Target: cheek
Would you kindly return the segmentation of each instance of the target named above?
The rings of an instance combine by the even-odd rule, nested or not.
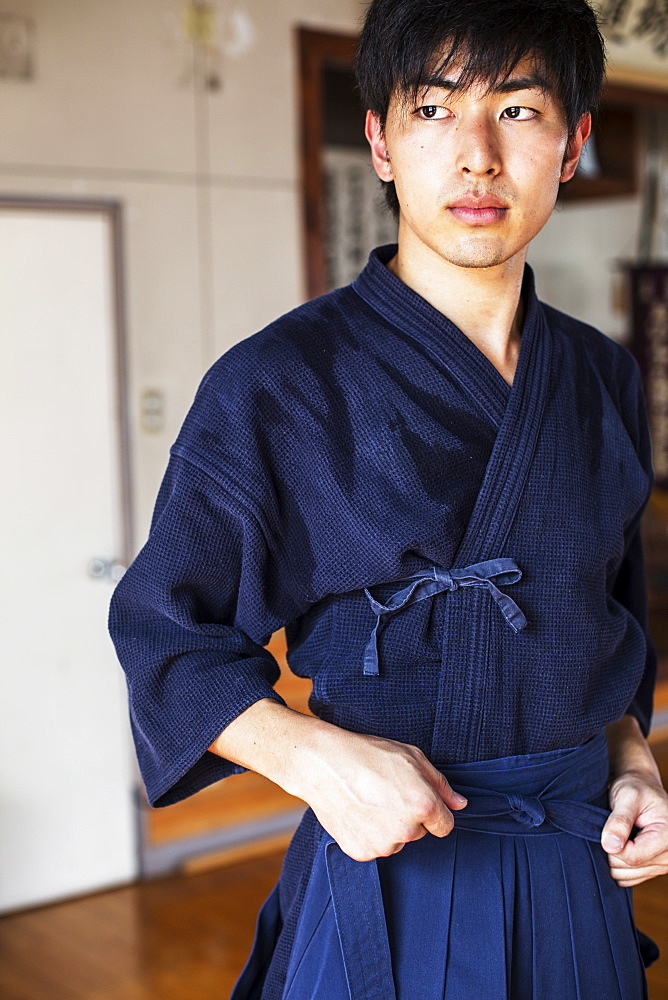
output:
[[[439,195],[442,191],[444,174],[443,169],[435,157],[429,155],[425,147],[417,146],[406,156],[391,154],[394,180],[404,208],[411,207],[416,210],[425,209],[439,199]]]
[[[515,160],[514,168],[509,171],[517,191],[523,192],[522,198],[524,214],[537,217],[550,214],[554,206],[558,192],[561,169],[561,160],[557,160],[554,155],[541,156],[535,152],[524,157]]]
[[[405,178],[405,183],[397,182],[396,186],[403,216],[413,225],[427,231],[432,225],[442,226],[442,207],[443,199],[441,195],[439,186],[423,176],[421,176],[414,171],[409,171]]]

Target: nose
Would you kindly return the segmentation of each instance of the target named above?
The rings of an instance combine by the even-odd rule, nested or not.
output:
[[[495,176],[501,171],[501,156],[494,127],[488,122],[480,119],[467,123],[460,121],[457,128],[459,143],[457,151],[457,166],[459,171],[465,175],[486,176]]]

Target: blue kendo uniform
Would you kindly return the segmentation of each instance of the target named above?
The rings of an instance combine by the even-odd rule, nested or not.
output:
[[[447,838],[426,836],[389,858],[357,863],[344,854],[308,809],[287,853],[280,882],[262,910],[253,954],[233,994],[234,1000],[458,1000],[478,996],[496,1000],[637,1000],[646,995],[644,968],[656,951],[635,929],[630,891],[615,884],[599,839],[608,809],[605,727],[628,712],[649,732],[656,661],[647,630],[640,522],[652,485],[649,437],[639,370],[629,351],[587,326],[539,302],[528,265],[523,286],[525,320],[512,388],[466,335],[385,267],[396,247],[378,248],[355,283],[306,304],[230,349],[207,373],[172,450],[146,545],[114,592],[110,628],[128,680],[131,720],[149,803],[167,806],[242,768],[206,750],[229,722],[258,699],[274,698],[278,668],[265,646],[274,630],[286,627],[290,669],[314,682],[310,706],[315,715],[345,729],[414,744],[470,799]]]

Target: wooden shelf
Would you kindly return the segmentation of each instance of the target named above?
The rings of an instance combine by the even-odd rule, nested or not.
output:
[[[594,126],[593,137],[597,159],[601,169],[601,176],[591,177],[576,173],[574,179],[560,188],[560,201],[568,201],[633,195],[639,188],[640,153],[639,148],[639,110],[629,99],[627,91],[618,91],[608,86],[601,104],[600,112]]]

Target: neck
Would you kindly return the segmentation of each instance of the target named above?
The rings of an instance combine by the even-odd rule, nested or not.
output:
[[[400,231],[398,254],[387,265],[392,272],[457,326],[493,364],[508,383],[512,384],[518,356],[524,317],[521,290],[527,248],[502,264],[484,268],[461,267],[446,261],[439,255],[422,244],[411,246],[411,241],[402,240]]]

